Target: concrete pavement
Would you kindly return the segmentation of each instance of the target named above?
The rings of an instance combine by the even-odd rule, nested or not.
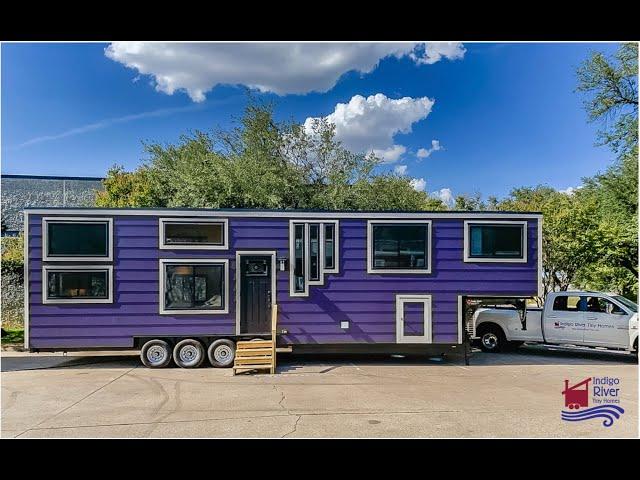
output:
[[[38,354],[2,352],[2,437],[474,437],[638,437],[638,380],[636,359],[613,354],[548,351],[528,346],[512,354],[474,354],[471,367],[438,359],[373,357],[280,357],[279,374],[233,375],[229,369],[201,368],[193,371],[176,368],[153,370],[142,367],[136,355],[112,353]],[[621,378],[621,403],[626,413],[609,428],[604,428],[600,419],[569,423],[561,421],[563,379],[576,382],[590,376],[608,376]]]

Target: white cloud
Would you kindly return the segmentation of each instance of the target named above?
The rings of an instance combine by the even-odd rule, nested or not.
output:
[[[396,99],[387,98],[384,94],[379,93],[366,98],[360,95],[356,95],[347,103],[338,103],[334,111],[325,118],[335,125],[336,139],[342,142],[344,147],[354,152],[368,153],[372,151],[385,163],[397,162],[406,151],[406,147],[394,143],[394,136],[399,133],[410,133],[413,124],[427,117],[431,111],[434,101],[426,97],[415,98],[407,97]],[[314,118],[308,117],[305,122],[305,130],[310,133]]]
[[[410,182],[411,186],[417,191],[424,191],[426,187],[426,182],[424,178],[414,178],[410,180]]]
[[[466,51],[464,47],[461,43],[453,42],[433,42],[425,44],[423,49],[422,45],[418,46],[409,56],[419,64],[432,64],[438,62],[444,57],[453,60],[463,58]],[[421,50],[421,54],[417,54],[415,53]]]
[[[463,57],[466,49],[459,43],[175,43],[114,42],[105,49],[105,56],[135,70],[138,74],[151,76],[157,90],[170,95],[177,91],[184,91],[196,102],[204,101],[207,91],[220,84],[243,85],[265,92],[272,92],[279,95],[292,94],[304,94],[312,91],[325,92],[331,89],[345,72],[354,71],[365,74],[374,70],[382,59],[391,56],[399,58],[408,57],[418,65],[435,63],[444,58],[455,60]]]
[[[417,157],[421,159],[428,158],[433,152],[438,151],[443,149],[443,148],[438,140],[432,140],[431,142],[431,146],[429,149],[421,148],[417,151]]]
[[[431,195],[435,197],[440,199],[444,204],[451,208],[455,205],[455,199],[451,189],[447,188],[443,188],[431,193]]]
[[[580,188],[582,188],[579,186],[577,187],[569,187],[565,189],[557,190],[561,193],[571,196]]]
[[[394,173],[395,173],[399,175],[405,175],[407,172],[407,165],[397,165],[394,169]]]

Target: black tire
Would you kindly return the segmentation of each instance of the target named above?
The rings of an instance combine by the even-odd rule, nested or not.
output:
[[[173,358],[176,365],[182,368],[196,368],[200,366],[204,360],[205,356],[205,351],[201,342],[194,339],[184,339],[177,343],[173,350]]]
[[[154,339],[146,342],[141,349],[140,356],[142,363],[148,368],[163,368],[168,366],[172,359],[172,349],[169,343],[160,339]]]
[[[487,325],[478,330],[478,335],[480,338],[480,347],[482,351],[490,353],[495,353],[503,351],[507,344],[506,338],[502,329],[496,325]]]
[[[210,364],[214,367],[219,368],[225,368],[230,367],[234,364],[236,347],[233,341],[226,339],[220,339],[213,342],[209,347],[207,353]]]

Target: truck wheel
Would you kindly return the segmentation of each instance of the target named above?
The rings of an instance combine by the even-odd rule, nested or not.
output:
[[[506,338],[501,328],[497,326],[486,326],[480,333],[480,348],[485,352],[489,352],[493,353],[502,351],[506,344]]]
[[[225,339],[220,339],[213,342],[208,349],[208,357],[212,366],[220,368],[229,367],[234,364],[235,354],[235,345],[233,341]]]
[[[202,364],[205,354],[203,346],[198,340],[192,339],[185,339],[176,344],[173,353],[173,358],[177,366],[184,368],[197,368]]]
[[[140,355],[142,363],[149,368],[164,368],[171,362],[172,356],[172,350],[170,345],[166,341],[159,339],[155,339],[146,342],[142,347]]]

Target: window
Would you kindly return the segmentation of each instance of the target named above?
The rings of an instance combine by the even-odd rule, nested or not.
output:
[[[293,278],[294,287],[293,290],[296,293],[306,293],[305,282],[305,224],[294,224],[294,245]]]
[[[338,220],[290,220],[290,296],[308,296],[310,285],[324,285],[325,273],[338,273],[339,264],[338,233]]]
[[[62,303],[112,303],[112,266],[58,266],[44,265],[43,270],[43,304]]]
[[[612,302],[604,298],[600,297],[587,297],[586,312],[624,315],[626,314],[623,309],[616,305]]]
[[[584,309],[581,301],[581,297],[577,296],[559,296],[555,298],[553,305],[553,311],[583,311]]]
[[[320,277],[320,224],[310,224],[309,227],[309,281],[319,281]]]
[[[430,264],[431,250],[430,240],[431,234],[431,222],[422,220],[408,221],[368,221],[368,273],[420,273],[427,274],[431,272]]]
[[[112,261],[112,219],[77,217],[44,217],[43,222],[43,261],[56,261],[60,260],[79,261]]]
[[[526,263],[526,230],[527,222],[523,221],[465,221],[464,245],[464,262],[519,262]]]
[[[613,296],[613,298],[629,309],[634,313],[637,313],[638,309],[637,304],[634,302],[622,296],[615,295],[617,296]]]
[[[228,249],[228,220],[224,219],[208,220],[209,219],[191,218],[182,219],[163,218],[159,219],[160,249],[190,249],[215,250]]]
[[[228,259],[160,259],[160,314],[203,314],[228,313]]]
[[[324,224],[324,268],[325,272],[333,270],[336,268],[335,259],[335,224]]]

